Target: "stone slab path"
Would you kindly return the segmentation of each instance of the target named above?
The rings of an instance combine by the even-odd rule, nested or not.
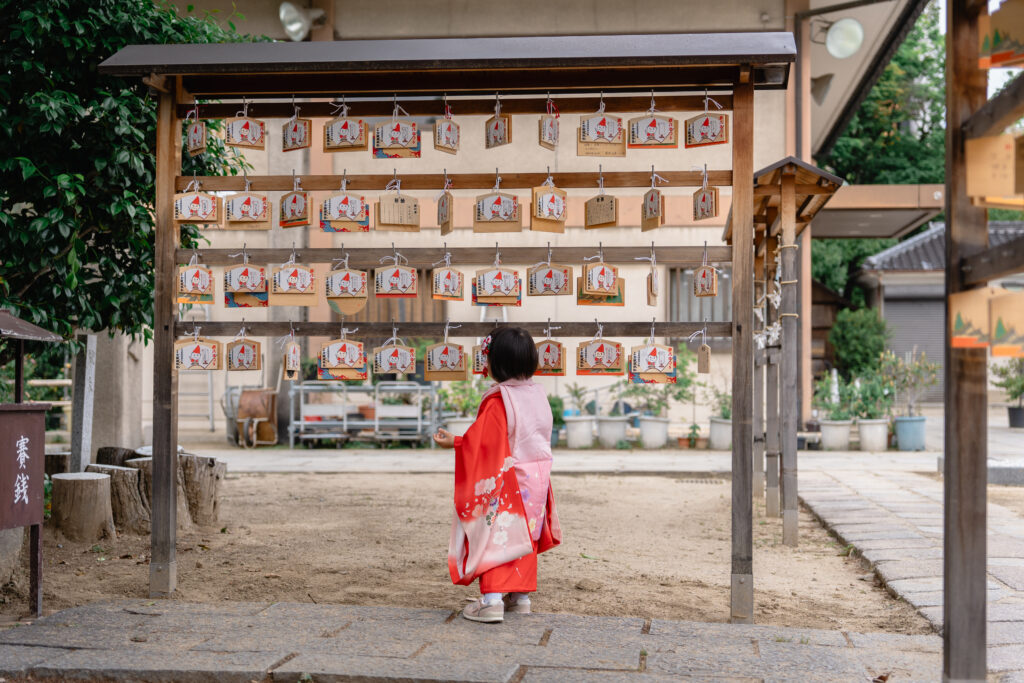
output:
[[[908,472],[845,471],[830,473],[814,471],[800,474],[800,498],[840,539],[856,548],[870,563],[889,591],[912,605],[941,632],[943,616],[943,482]],[[1024,681],[1024,518],[999,505],[988,504],[988,669],[1008,681]]]
[[[450,611],[337,605],[238,603],[196,604],[168,601],[122,600],[71,608],[26,625],[0,631],[0,675],[9,681],[24,679],[147,681],[213,681],[247,683],[251,681],[488,681],[517,683],[595,681],[868,681],[888,673],[888,681],[936,681],[941,673],[941,640],[935,635],[910,636],[556,614],[508,615],[504,624],[473,624]]]

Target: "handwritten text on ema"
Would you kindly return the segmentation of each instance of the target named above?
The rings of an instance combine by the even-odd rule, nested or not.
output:
[[[28,494],[28,490],[29,478],[27,473],[20,472],[16,475],[14,490],[14,502],[16,505],[19,501],[26,505],[29,503]],[[26,469],[26,463],[29,458],[28,450],[29,438],[22,434],[16,443],[16,457],[20,470]]]

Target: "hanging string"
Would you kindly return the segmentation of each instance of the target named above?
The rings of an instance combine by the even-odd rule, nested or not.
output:
[[[184,191],[186,193],[195,190],[197,193],[200,189],[201,183],[198,178],[194,171],[191,181],[187,185]]]
[[[702,345],[706,345],[707,329],[707,318],[705,318],[704,323],[704,327],[700,330],[695,331],[695,332],[688,336],[687,341],[690,342],[694,341],[698,334],[701,335],[702,341]]]
[[[450,323],[450,319],[446,318],[445,322],[443,338],[443,343],[448,344],[449,333],[449,329],[456,329],[462,326],[461,324],[453,325]]]
[[[446,268],[451,268],[451,255],[447,248],[447,244],[445,241],[443,244],[444,254],[441,260],[432,264],[434,267],[439,266],[443,264]]]
[[[332,258],[332,264],[337,262],[342,264],[343,269],[348,270],[349,268],[349,261],[350,255],[348,252],[344,252],[344,258]],[[342,243],[340,247],[342,251],[344,249],[344,243]]]
[[[276,342],[279,347],[284,347],[290,342],[294,341],[296,331],[293,322],[289,321],[290,330],[288,334],[278,338]]]
[[[496,248],[494,262],[494,267],[499,268],[501,263],[501,259],[499,243],[496,241]]]
[[[244,316],[241,320],[241,328],[239,332],[235,335],[234,340],[243,339],[245,336],[246,330]]]
[[[400,253],[395,247],[394,242],[392,244],[393,256],[384,256],[379,259],[379,262],[383,264],[387,261],[392,261],[393,265],[397,266],[403,263],[408,264],[408,259],[402,255]]]
[[[300,111],[300,107],[296,105],[295,101],[295,97],[293,93],[292,98],[293,114],[286,124],[289,126],[294,124],[299,116]]]
[[[653,89],[651,92],[651,99],[650,106],[646,113],[648,115],[652,115],[656,112],[661,110],[656,109],[655,95]]]
[[[603,324],[595,317],[595,323],[597,326],[597,330],[596,334],[593,339],[598,340],[602,338],[603,334]]]
[[[198,261],[199,253],[193,248],[191,257],[187,265],[190,266],[197,265]]]
[[[353,334],[357,332],[359,328],[355,328],[349,329],[345,327],[345,316],[342,316],[341,322],[340,335],[340,340],[346,340],[349,333]]]
[[[598,181],[599,193],[600,197],[605,195],[605,191],[603,173],[603,165],[599,163],[599,176]]]
[[[703,168],[702,185],[702,190],[706,191],[708,187],[708,179],[707,164],[705,163]]]
[[[394,324],[394,319],[392,319],[392,335],[388,339],[383,342],[382,346],[388,346],[389,344],[393,344],[397,346],[400,342],[404,346],[405,344],[403,340],[397,336],[398,326]]]
[[[348,183],[347,176],[347,169],[343,169],[343,174],[341,182],[340,191],[342,192],[346,192]]]
[[[709,114],[709,103],[714,104],[718,110],[723,109],[722,105],[708,95],[708,91],[709,90],[705,89],[704,100],[704,114]]]
[[[393,179],[386,185],[385,190],[386,191],[394,190],[398,196],[400,194],[401,180],[397,178],[397,169],[395,169]]]
[[[448,176],[446,167],[443,172],[444,179],[442,188],[435,196],[434,200],[437,201],[452,187],[452,182]]]
[[[393,97],[393,109],[392,120],[393,122],[401,115],[408,117],[409,115],[407,111],[398,104],[397,97],[397,93]]]
[[[194,342],[198,342],[199,338],[199,333],[201,328],[197,324],[193,324],[192,332],[193,340]]]
[[[446,93],[444,93],[443,98],[443,104],[444,118],[450,121],[453,117],[451,107],[449,106]]]
[[[501,111],[501,105],[500,94],[496,91],[496,98],[494,111],[495,113],[495,118],[500,117]]]
[[[245,186],[244,192],[248,193],[251,186],[251,181],[248,179],[246,167],[244,165],[242,169],[243,171],[243,175]]]
[[[186,114],[184,121],[186,126],[190,120],[198,121],[198,115],[199,111],[198,107],[198,103],[194,103],[194,107]]]
[[[659,182],[664,183],[668,183],[668,180],[656,173],[654,165],[652,165],[651,176],[651,189],[656,189],[656,183]]]
[[[345,95],[341,96],[341,103],[331,102],[332,110],[331,115],[334,116],[336,115],[342,118],[347,117],[350,108],[347,106]]]
[[[556,119],[560,117],[559,109],[548,92],[545,106],[547,115],[556,117]]]
[[[296,260],[297,256],[295,248],[295,243],[293,240],[291,254],[288,261],[284,264],[285,266],[294,264]]]
[[[243,260],[243,265],[248,264],[249,258],[246,249],[247,243],[244,242],[241,252],[233,254],[228,254],[229,258],[236,258],[241,256]]]
[[[600,115],[605,113],[605,104],[603,98],[603,91],[601,91],[600,96],[599,105],[596,114]]]
[[[588,261],[596,259],[600,262],[604,262],[603,251],[603,244],[599,240],[599,247],[597,255],[588,257],[584,257],[584,261]]]
[[[550,165],[547,168],[547,177],[542,184],[542,186],[554,187],[555,185],[550,170]]]
[[[547,260],[535,263],[532,267],[538,267],[544,265],[550,266],[552,262],[552,250],[550,240],[547,244]]]
[[[248,110],[249,104],[246,97],[242,96],[242,110],[236,113],[236,117],[248,117]]]
[[[544,334],[546,338],[551,338],[551,331],[561,329],[561,326],[557,326],[553,327],[551,325],[551,320],[549,317],[547,320],[547,325],[544,329]]]
[[[655,345],[655,329],[656,317],[652,319],[650,334],[648,341],[648,345]]]
[[[500,191],[500,184],[502,180],[501,176],[500,176],[498,168],[496,166],[495,179],[495,183],[493,191],[498,192]]]
[[[297,176],[295,171],[293,168],[292,172],[293,184],[293,188],[292,192],[299,192],[301,189],[301,177]]]

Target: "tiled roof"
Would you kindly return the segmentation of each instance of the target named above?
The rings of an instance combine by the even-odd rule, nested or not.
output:
[[[945,269],[945,224],[937,222],[930,225],[927,230],[901,242],[866,259],[862,266],[862,270],[869,271],[940,271]],[[999,246],[1013,240],[1024,236],[1024,222],[992,221],[989,225],[989,246]]]

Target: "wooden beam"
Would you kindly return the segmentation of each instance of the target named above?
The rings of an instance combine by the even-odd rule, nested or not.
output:
[[[780,221],[782,236],[780,241],[782,274],[782,310],[780,314],[782,329],[780,405],[781,409],[781,466],[780,471],[781,505],[783,520],[783,543],[795,547],[798,543],[797,460],[798,376],[798,338],[799,332],[797,303],[799,283],[796,226],[795,176],[787,174],[782,177],[782,193]]]
[[[795,189],[796,195],[800,196],[805,195],[831,195],[839,188],[830,186],[813,184],[796,184]],[[781,185],[760,185],[754,188],[754,197],[769,196],[779,196],[781,193]]]
[[[998,135],[1021,118],[1024,114],[1024,73],[1021,73],[1000,92],[969,117],[962,127],[964,139],[969,139],[988,136]]]
[[[628,187],[649,187],[651,182],[651,172],[604,172],[605,188]],[[453,190],[471,189],[490,190],[495,184],[495,173],[468,173],[464,174],[449,174]],[[437,191],[444,185],[444,174],[398,174],[402,190],[424,190]],[[345,176],[350,191],[383,191],[395,177],[394,173],[385,174]],[[246,178],[239,176],[204,176],[197,178],[202,190],[211,192],[224,191],[244,191]],[[525,189],[539,186],[548,178],[548,173],[504,173],[499,170],[502,189]],[[596,190],[598,177],[596,172],[552,173],[554,184],[561,188],[591,188]],[[294,178],[289,175],[263,176],[249,175],[251,191],[292,191]],[[703,181],[703,171],[661,171],[656,172],[667,181],[660,187],[700,187]],[[302,189],[309,191],[339,191],[343,175],[301,175]],[[715,186],[731,186],[733,173],[726,170],[708,171],[708,183]],[[178,176],[175,182],[176,191],[183,192],[193,179],[191,176]]]
[[[766,416],[765,439],[766,469],[765,494],[766,516],[773,517],[780,517],[779,476],[780,444],[779,381],[779,350],[777,345],[766,349],[765,384],[765,410]],[[768,282],[774,281],[776,268],[775,263],[775,254],[779,239],[775,236],[767,236],[765,243],[765,277]],[[779,310],[766,301],[765,324],[770,326],[779,320]]]
[[[968,287],[985,285],[989,280],[997,279],[1019,273],[1024,272],[1024,236],[996,247],[990,247],[982,251],[963,258],[961,270],[964,286]]]
[[[948,297],[967,288],[961,266],[965,260],[985,251],[989,244],[986,210],[972,206],[967,195],[964,126],[986,102],[987,74],[978,68],[978,11],[969,0],[947,0],[946,41],[946,227],[945,240],[947,310],[946,314],[944,456],[943,651],[943,681],[986,681],[986,661],[987,535],[986,531],[987,463],[987,383],[986,350],[951,348]]]
[[[492,264],[496,250],[492,247],[441,248],[411,248],[399,250],[412,266],[427,267],[442,260],[446,252],[451,255],[453,266]],[[394,252],[391,248],[319,248],[294,250],[296,261],[302,263],[326,263],[348,256],[350,268],[380,268],[382,257],[392,256]],[[195,252],[203,265],[237,265],[241,262],[240,249],[201,249],[197,251],[179,248],[174,252],[175,263],[186,264]],[[690,265],[703,263],[704,247],[666,247],[655,247],[656,260],[663,265]],[[547,259],[548,249],[544,247],[511,247],[501,249],[501,261],[507,265],[531,265]],[[268,248],[245,250],[251,263],[262,265],[284,263],[292,256],[293,249]],[[598,254],[598,247],[551,247],[552,260],[561,263],[582,263],[584,258]],[[630,263],[637,257],[650,257],[651,246],[637,247],[603,247],[604,257],[611,262]],[[713,263],[730,263],[732,256],[732,247],[707,247],[708,260]]]
[[[732,296],[734,314],[732,358],[732,495],[731,600],[730,621],[734,623],[753,623],[752,459],[753,355],[753,182],[754,116],[753,87],[748,78],[734,90],[733,130],[733,174],[734,180],[731,216],[733,228],[733,247]]]

